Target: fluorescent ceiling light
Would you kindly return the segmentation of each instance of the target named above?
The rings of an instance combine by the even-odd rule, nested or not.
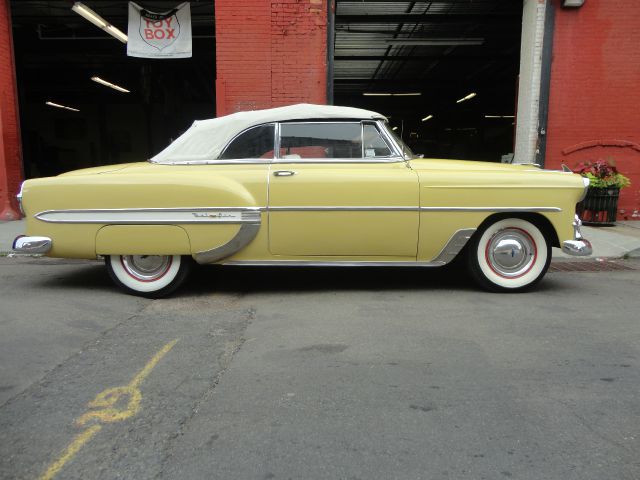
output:
[[[433,115],[431,114],[421,119],[422,122],[425,122],[433,118]]]
[[[124,88],[95,76],[94,76],[90,78],[93,81],[103,85],[121,92],[128,93],[130,93],[130,91]]]
[[[125,34],[88,7],[78,1],[72,6],[72,10],[80,15],[109,34],[113,36],[122,42],[127,44],[128,38],[126,34]]]
[[[475,92],[473,92],[456,101],[456,103],[461,103],[465,101],[469,100],[473,98],[477,95]]]
[[[394,131],[395,131],[399,128],[396,126],[395,126],[391,129]]]
[[[584,0],[563,0],[563,2],[562,6],[565,7],[570,7],[577,8],[583,6],[584,2]]]
[[[108,25],[106,29],[106,31],[116,38],[121,41],[121,42],[126,44],[128,41],[128,36],[113,25]]]
[[[488,119],[511,119],[515,118],[514,115],[485,115],[484,117]]]
[[[426,46],[453,46],[476,45],[484,45],[484,38],[405,38],[403,39],[392,39],[386,40],[386,43],[390,45],[403,45]]]
[[[419,92],[396,93],[380,92],[366,92],[362,94],[364,95],[362,96],[419,96],[422,94]]]
[[[71,111],[78,112],[81,110],[74,108],[70,107],[55,103],[50,101],[46,101],[45,104],[50,106],[62,109],[65,109]]]

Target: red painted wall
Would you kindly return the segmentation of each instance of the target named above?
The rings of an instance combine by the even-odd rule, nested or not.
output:
[[[273,107],[305,102],[326,104],[326,80],[327,0],[243,0],[216,0],[216,73],[217,116],[239,111]]]
[[[621,191],[618,219],[640,219],[640,0],[619,0],[613,1],[587,0],[580,9],[561,9],[559,0],[553,0],[556,11],[549,109],[546,168],[555,168],[564,163],[573,168],[583,160],[614,159],[620,172],[630,177],[632,185]]]
[[[0,221],[18,219],[20,215],[15,197],[19,190],[20,184],[23,178],[17,105],[16,85],[9,6],[9,0],[0,0]]]

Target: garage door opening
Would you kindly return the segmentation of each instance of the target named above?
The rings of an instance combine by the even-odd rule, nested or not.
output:
[[[188,59],[161,60],[126,57],[126,45],[101,30],[71,10],[73,2],[57,0],[41,1],[10,0],[19,102],[25,178],[54,175],[74,169],[109,164],[146,160],[161,150],[196,119],[215,117],[215,66],[214,1],[191,2],[193,41],[193,57]],[[127,32],[128,1],[87,0],[83,3],[121,30]],[[169,11],[177,5],[175,1],[143,2],[147,9],[158,12]],[[91,77],[97,77],[129,91],[124,92],[95,81]]]
[[[520,61],[523,0],[457,0],[394,2],[373,0],[357,1],[337,0],[335,13],[334,104],[352,105],[377,111],[388,116],[392,127],[400,134],[414,151],[427,157],[497,161],[511,161],[514,150],[517,92]]]

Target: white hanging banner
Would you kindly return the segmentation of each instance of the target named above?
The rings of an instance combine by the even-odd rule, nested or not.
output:
[[[190,6],[190,2],[184,2],[172,10],[158,13],[148,11],[130,0],[129,8],[127,55],[132,57],[153,58],[192,58],[192,40]]]

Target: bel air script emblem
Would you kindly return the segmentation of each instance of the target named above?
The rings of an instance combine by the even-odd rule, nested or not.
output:
[[[225,220],[241,220],[241,213],[225,212],[193,212],[192,215],[196,218],[207,218]]]

